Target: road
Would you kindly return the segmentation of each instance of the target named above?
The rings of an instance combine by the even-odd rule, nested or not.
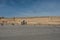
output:
[[[5,26],[0,26],[0,40],[60,40],[60,26],[45,26],[33,25],[14,25],[16,26],[8,25],[3,25]]]

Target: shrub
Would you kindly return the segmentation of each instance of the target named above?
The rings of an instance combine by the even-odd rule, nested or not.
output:
[[[12,25],[15,25],[13,22]]]

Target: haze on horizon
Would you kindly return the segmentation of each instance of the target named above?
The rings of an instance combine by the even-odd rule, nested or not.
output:
[[[60,0],[0,0],[0,16],[4,16],[7,17],[5,16],[10,17],[14,17],[14,16],[18,17],[29,16],[60,16]]]

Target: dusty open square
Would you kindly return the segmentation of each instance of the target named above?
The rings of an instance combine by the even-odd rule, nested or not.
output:
[[[60,40],[60,26],[45,26],[33,25],[17,25],[19,26],[15,25],[16,26],[8,25],[6,26],[5,24],[4,26],[0,26],[0,40]]]

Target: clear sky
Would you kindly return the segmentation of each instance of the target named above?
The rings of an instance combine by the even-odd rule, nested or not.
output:
[[[0,16],[9,17],[14,17],[15,15],[15,17],[28,16],[60,16],[60,0],[0,0]]]

